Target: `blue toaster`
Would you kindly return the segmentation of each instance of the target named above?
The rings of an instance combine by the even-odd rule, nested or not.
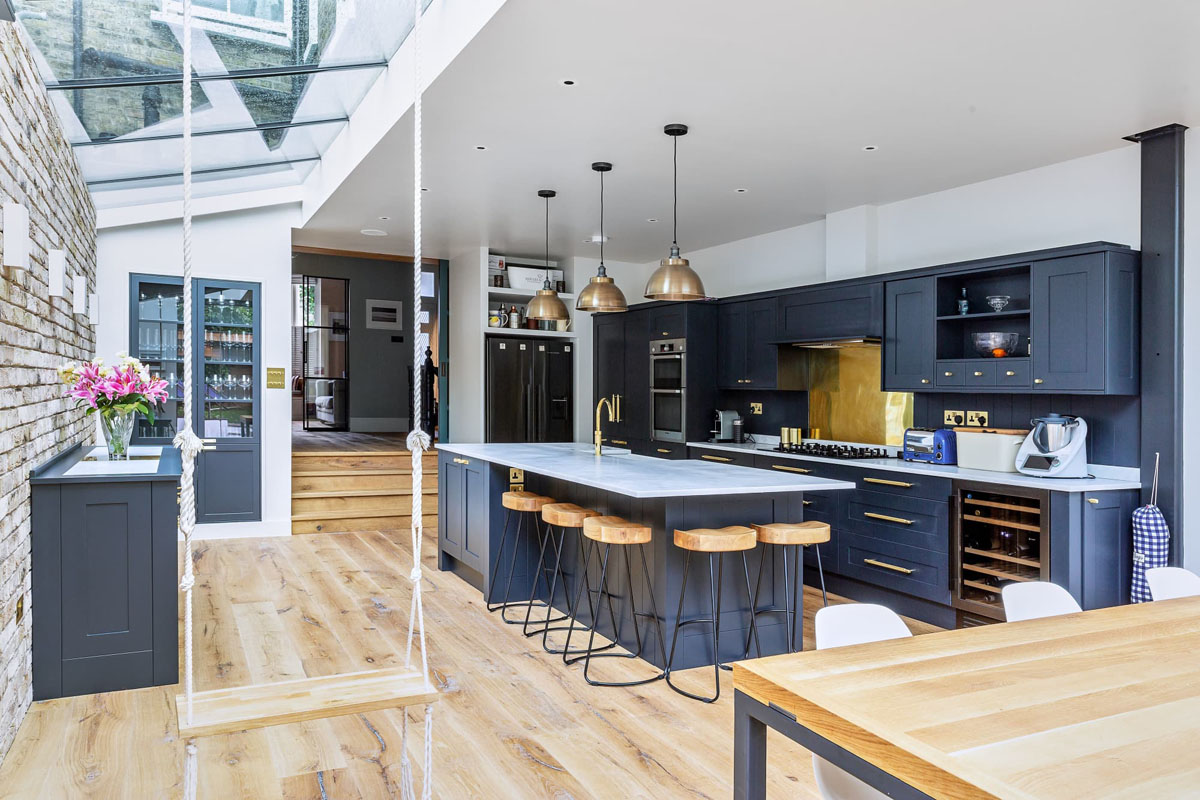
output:
[[[957,463],[956,436],[953,430],[943,429],[909,428],[904,434],[902,455],[904,460],[952,465]]]

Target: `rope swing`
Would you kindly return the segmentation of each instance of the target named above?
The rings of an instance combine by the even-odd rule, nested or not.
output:
[[[422,495],[424,451],[430,449],[430,436],[422,428],[422,380],[412,381],[415,427],[406,438],[412,461],[411,540],[413,563],[409,576],[412,590],[404,667],[195,693],[193,683],[193,591],[195,583],[192,540],[195,527],[194,461],[204,449],[213,449],[193,432],[193,399],[192,106],[192,0],[182,0],[183,289],[184,373],[183,423],[174,440],[182,455],[179,527],[185,544],[180,590],[184,596],[184,693],[176,699],[180,735],[185,741],[184,800],[196,800],[198,781],[197,738],[316,719],[417,705],[424,705],[424,736],[422,800],[432,798],[432,705],[438,694],[430,680],[423,610],[421,555],[423,536]],[[421,37],[422,0],[413,0],[414,102],[414,165],[413,364],[421,364],[422,246],[422,108]],[[401,799],[418,800],[408,750],[409,727],[407,710],[403,715],[401,755]],[[414,668],[414,640],[419,646],[420,670]]]

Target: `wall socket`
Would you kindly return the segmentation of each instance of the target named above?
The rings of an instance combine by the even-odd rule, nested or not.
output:
[[[750,405],[751,415],[762,415],[763,411],[763,404],[761,403],[751,402]]]
[[[944,410],[943,424],[949,426],[962,426],[965,421],[965,416],[963,411],[959,410]]]
[[[988,427],[988,412],[984,411],[967,411],[966,424],[971,427]]]

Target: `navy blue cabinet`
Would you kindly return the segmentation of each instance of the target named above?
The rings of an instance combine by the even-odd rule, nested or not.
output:
[[[881,337],[883,333],[883,284],[878,282],[833,287],[826,289],[811,289],[785,294],[779,299],[777,324],[779,337],[788,341],[813,341],[864,336]]]
[[[775,388],[777,383],[777,347],[772,343],[776,338],[777,303],[774,297],[726,304],[720,307],[718,315],[718,336],[720,359],[718,370],[718,385],[722,388],[745,388],[768,389]]]
[[[1118,253],[1095,253],[1036,262],[1033,267],[1031,328],[1033,388],[1036,392],[1075,393],[1136,394],[1139,386],[1138,361],[1138,280],[1135,260],[1132,256]]]
[[[482,576],[488,572],[489,532],[489,476],[486,463],[444,452],[439,452],[439,550]]]
[[[935,377],[935,345],[936,278],[931,276],[888,282],[885,289],[885,310],[883,346],[883,390],[888,391],[912,391],[927,390],[939,382]]]

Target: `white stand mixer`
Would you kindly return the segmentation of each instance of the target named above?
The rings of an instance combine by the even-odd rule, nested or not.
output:
[[[1044,417],[1031,420],[1032,429],[1019,449],[1015,459],[1015,465],[1018,472],[1031,476],[1061,478],[1084,478],[1088,476],[1086,448],[1087,426],[1083,418],[1050,414]]]

